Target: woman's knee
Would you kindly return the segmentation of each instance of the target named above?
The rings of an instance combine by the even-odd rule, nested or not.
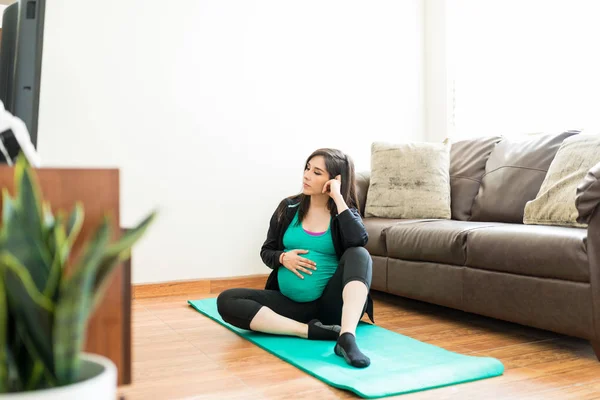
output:
[[[351,247],[344,252],[342,259],[344,266],[343,282],[344,286],[349,282],[355,280],[363,282],[369,289],[372,278],[372,260],[368,251],[363,247]]]
[[[342,256],[342,259],[350,259],[348,258],[363,260],[366,262],[370,262],[371,261],[371,257],[367,249],[363,247],[348,247],[344,252]]]
[[[223,291],[217,298],[217,310],[222,319],[228,323],[242,329],[250,330],[249,324],[258,311],[262,306],[251,298],[254,290],[242,288],[235,288]]]
[[[227,289],[219,294],[217,298],[217,309],[219,313],[224,319],[230,315],[232,311],[235,307],[235,301],[240,297],[238,294],[239,289]]]
[[[352,269],[364,270],[367,272],[372,269],[372,259],[368,251],[363,247],[351,247],[346,249],[342,256],[341,261],[346,265],[351,265]]]

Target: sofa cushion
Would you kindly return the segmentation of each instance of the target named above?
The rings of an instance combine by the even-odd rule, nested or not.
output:
[[[503,139],[499,136],[493,136],[459,141],[452,144],[450,156],[451,211],[452,219],[465,221],[469,219],[473,202],[479,190],[481,179],[485,172],[486,163],[495,146]]]
[[[467,233],[472,230],[493,226],[494,223],[477,222],[446,220],[430,220],[404,224],[397,224],[387,228],[385,238],[388,257],[407,260],[434,262],[464,266],[466,259],[466,243]]]
[[[447,219],[451,218],[449,172],[450,146],[444,143],[434,143],[418,142],[398,144],[392,144],[375,141],[372,145],[371,160],[371,173],[366,202],[365,217],[398,218],[402,219],[421,218],[442,218]]]
[[[360,214],[364,217],[365,213],[365,209],[368,189],[370,181],[370,171],[364,171],[355,173],[356,185],[356,191]]]
[[[363,222],[367,231],[369,239],[365,247],[371,255],[383,256],[387,256],[386,243],[385,241],[386,229],[398,224],[406,224],[417,223],[424,220],[407,219],[403,220],[402,219],[380,218],[364,218]]]
[[[504,139],[496,145],[486,163],[486,172],[482,179],[479,191],[473,203],[471,221],[492,221],[518,223],[522,224],[524,213],[525,204],[536,197],[550,165],[563,140],[578,133],[578,131],[567,131],[562,133],[553,135],[545,135],[525,140],[509,139]]]
[[[578,213],[575,203],[578,184],[582,182],[589,170],[600,161],[600,135],[594,134],[582,134],[565,139],[550,166],[547,174],[536,198],[526,204],[523,223],[528,224],[555,225],[577,227],[585,227],[588,225],[577,222]]]
[[[578,228],[536,225],[501,224],[493,227],[487,227],[469,232],[467,240],[467,266],[487,270],[498,271],[545,278],[553,278],[581,282],[589,282],[589,269],[587,253],[587,230]]]

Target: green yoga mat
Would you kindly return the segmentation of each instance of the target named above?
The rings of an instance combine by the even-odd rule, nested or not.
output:
[[[328,384],[337,388],[349,390],[364,398],[376,398],[413,392],[482,379],[501,375],[504,370],[503,364],[495,358],[467,356],[451,352],[374,325],[361,322],[357,329],[357,340],[360,348],[371,360],[371,365],[364,369],[358,369],[348,366],[343,359],[333,353],[334,341],[314,341],[293,337],[271,335],[239,329],[223,321],[218,313],[215,298],[201,300],[187,301],[196,310],[228,328],[258,346]]]

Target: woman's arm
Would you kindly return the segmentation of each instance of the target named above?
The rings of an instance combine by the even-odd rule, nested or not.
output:
[[[338,212],[338,216],[337,217],[340,224],[340,229],[343,241],[344,248],[355,247],[362,247],[366,245],[368,240],[368,235],[361,218],[358,210],[354,208],[349,208],[341,195],[336,195],[334,198]]]
[[[333,198],[334,201],[336,205],[338,213],[338,215],[348,209],[348,207],[341,194],[336,194]]]
[[[282,205],[280,205],[271,218],[267,235],[267,237],[261,248],[260,253],[261,258],[266,265],[272,269],[275,269],[282,265],[280,262],[280,258],[284,251],[278,248],[278,239],[280,228],[277,218],[278,210]]]

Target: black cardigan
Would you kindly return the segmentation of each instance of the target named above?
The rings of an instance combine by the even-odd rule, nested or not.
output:
[[[260,255],[264,263],[273,270],[269,276],[266,284],[265,289],[270,290],[279,290],[277,275],[277,270],[282,264],[278,261],[284,249],[283,242],[283,236],[292,221],[300,203],[291,199],[287,198],[280,203],[279,207],[285,207],[285,212],[283,220],[279,224],[276,210],[271,218],[266,239],[261,248]],[[338,260],[340,259],[345,250],[351,247],[361,247],[365,246],[368,240],[368,235],[357,208],[349,208],[333,218],[330,227],[334,247]],[[373,322],[373,304],[370,294],[368,297],[367,314]]]

